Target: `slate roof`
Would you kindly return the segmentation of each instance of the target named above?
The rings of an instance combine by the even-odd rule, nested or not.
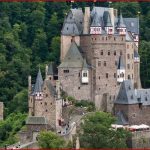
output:
[[[134,40],[132,35],[130,34],[132,33],[127,31],[126,34],[126,41],[133,41]]]
[[[92,27],[97,27],[102,26],[102,18],[98,16],[97,11],[94,15],[93,20],[91,26]]]
[[[82,9],[78,8],[80,9],[71,9],[67,16],[66,16],[63,26],[61,33],[64,35],[69,35],[73,34],[76,35],[80,35],[83,29],[83,14]]]
[[[49,80],[44,81],[46,82],[46,86],[47,86],[52,96],[55,97],[57,95],[55,87],[53,86]]]
[[[124,18],[125,23],[127,28],[127,31],[129,31],[136,34],[139,34],[139,18]]]
[[[104,26],[108,27],[112,27],[112,25],[110,15],[108,11],[104,11],[103,18],[104,22]]]
[[[76,43],[74,42],[72,42],[70,47],[64,59],[60,65],[58,66],[61,68],[70,68],[68,67],[72,68],[76,68],[77,67],[82,68],[83,62],[83,58]]]
[[[119,93],[116,99],[115,103],[120,104],[136,104],[141,103],[143,105],[150,105],[150,89],[134,89],[132,84],[131,81],[132,80],[124,80],[126,81],[122,82],[119,92]]]
[[[135,49],[134,51],[134,57],[139,57],[139,55],[137,51]]]
[[[135,91],[136,95],[136,96],[139,102],[143,104],[141,105],[150,105],[150,89],[138,89]]]
[[[125,67],[123,61],[122,54],[120,57],[119,55],[119,59],[117,69],[125,69]]]
[[[50,64],[48,66],[48,70],[47,74],[50,75],[56,75],[57,73],[57,68],[54,62],[50,62]]]
[[[118,111],[116,115],[117,119],[116,124],[121,125],[125,125],[129,124],[127,120],[125,118],[122,112],[120,110],[119,113]]]
[[[29,116],[26,121],[26,124],[29,125],[43,125],[48,124],[46,118],[44,117],[33,116]]]
[[[120,14],[117,25],[117,27],[121,27],[125,28],[126,26],[124,22],[124,20],[122,16],[122,14]]]
[[[119,93],[116,99],[115,103],[120,104],[137,104],[138,102],[136,97],[135,94],[133,86],[131,82],[131,80],[124,80],[126,81],[122,82],[119,92]]]
[[[40,67],[37,75],[36,82],[34,86],[34,89],[33,94],[35,94],[37,92],[41,92],[42,91],[43,79],[41,74]]]

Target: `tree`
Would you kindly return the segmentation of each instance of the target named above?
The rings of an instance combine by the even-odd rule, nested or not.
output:
[[[113,124],[115,120],[114,116],[113,118],[109,113],[100,112],[96,112],[96,113],[88,115],[84,120],[84,124],[81,125],[80,138],[81,147],[84,148],[125,148],[127,147],[126,142],[126,140],[128,136],[128,132],[122,129],[117,131],[112,129],[111,126],[112,122]]]
[[[43,131],[43,133],[42,131],[38,137],[38,143],[41,148],[63,148],[65,144],[65,141],[60,137],[54,133],[50,131],[49,132]]]

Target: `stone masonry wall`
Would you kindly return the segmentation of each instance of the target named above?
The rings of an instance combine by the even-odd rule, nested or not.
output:
[[[91,100],[91,87],[90,83],[91,85],[90,79],[88,84],[82,84],[81,81],[81,68],[68,68],[67,69],[69,69],[69,73],[64,73],[64,69],[65,71],[66,69],[67,68],[59,68],[58,71],[58,76],[63,90],[68,93],[69,96],[73,96],[75,99],[80,100]],[[89,74],[89,80],[90,78],[90,72]]]
[[[150,111],[150,106],[139,106],[139,104],[127,105],[125,105],[115,104],[115,114],[119,111],[121,111],[124,115],[127,120],[128,120],[129,124],[133,124],[137,125],[144,124],[150,125],[150,116],[148,112]]]

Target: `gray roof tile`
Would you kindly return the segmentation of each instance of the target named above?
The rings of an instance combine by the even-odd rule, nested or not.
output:
[[[125,28],[126,26],[124,22],[124,20],[122,16],[122,14],[120,14],[117,25],[117,27],[121,27]]]
[[[40,69],[39,70],[37,75],[36,82],[34,88],[33,94],[35,94],[37,92],[41,92],[42,90],[43,81]]]
[[[57,74],[57,70],[56,66],[54,62],[50,62],[50,64],[48,66],[48,70],[47,74],[49,75],[53,75]]]
[[[26,121],[26,124],[29,125],[43,125],[47,124],[47,121],[45,117],[33,116],[29,116]]]
[[[83,62],[83,58],[76,43],[74,42],[72,42],[70,47],[64,59],[60,65],[58,66],[61,68],[67,68],[71,67],[69,68],[75,68],[73,67],[77,68],[76,67],[82,68]]]
[[[119,93],[116,99],[115,103],[120,104],[137,104],[138,102],[136,97],[135,94],[133,86],[131,82],[131,80],[124,80],[126,81],[122,82],[119,92]]]

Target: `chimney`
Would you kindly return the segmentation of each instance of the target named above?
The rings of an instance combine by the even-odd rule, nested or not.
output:
[[[115,22],[114,9],[113,8],[109,8],[109,10],[108,10],[110,15],[111,21],[113,28],[113,32],[114,34]]]
[[[31,75],[29,75],[28,78],[28,94],[32,93],[31,92],[31,87],[32,89],[31,84]]]
[[[85,7],[84,20],[83,33],[84,34],[89,34],[90,24],[90,7]]]

